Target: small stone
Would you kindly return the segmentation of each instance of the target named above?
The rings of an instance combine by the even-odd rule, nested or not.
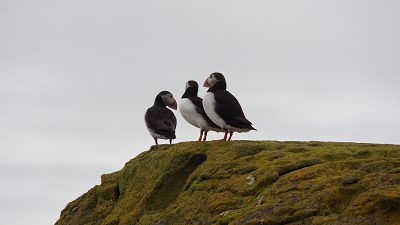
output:
[[[71,212],[73,213],[77,212],[78,208],[78,206],[77,206],[73,208],[72,208]]]
[[[221,213],[220,212],[220,216],[224,217],[225,216],[229,213],[229,210],[228,210],[226,211],[225,211]]]
[[[359,177],[352,175],[345,175],[347,176],[343,176],[342,179],[342,184],[346,185],[351,184],[357,183],[360,179]]]
[[[254,183],[255,179],[255,176],[252,174],[250,174],[246,179],[248,185],[250,186]]]
[[[257,207],[263,204],[264,202],[263,198],[265,197],[263,196],[261,196],[256,206]]]

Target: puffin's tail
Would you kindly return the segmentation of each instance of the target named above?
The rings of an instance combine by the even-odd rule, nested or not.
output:
[[[237,120],[240,124],[242,128],[246,128],[250,130],[253,130],[257,131],[257,129],[255,129],[252,125],[252,124],[247,118],[243,117],[238,117]]]
[[[176,136],[175,131],[162,131],[159,133],[168,139],[176,139]]]

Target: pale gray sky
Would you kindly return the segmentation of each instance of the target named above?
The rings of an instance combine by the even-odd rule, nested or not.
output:
[[[0,0],[0,180],[4,181],[0,187],[0,217],[8,224],[26,224],[26,218],[30,218],[30,224],[53,224],[66,204],[99,182],[100,174],[114,171],[122,167],[125,162],[154,144],[144,125],[143,116],[146,109],[152,105],[155,95],[162,90],[170,90],[178,99],[183,94],[186,80],[195,79],[201,84],[211,72],[218,71],[225,74],[229,90],[239,99],[246,114],[259,131],[234,135],[234,139],[269,140],[307,140],[400,143],[400,3],[395,0],[338,0],[322,1],[300,0],[276,1],[157,1],[104,1]],[[192,127],[176,112],[178,122],[176,142],[197,140],[198,130]],[[219,139],[221,135],[211,134],[210,139]],[[200,96],[206,89],[200,88]]]

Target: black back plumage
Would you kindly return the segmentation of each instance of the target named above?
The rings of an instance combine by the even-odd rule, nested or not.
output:
[[[223,75],[222,78],[210,88],[209,88],[208,92],[213,92],[216,103],[215,111],[225,122],[231,126],[238,128],[248,129],[255,130],[250,121],[246,119],[245,115],[239,102],[230,92],[226,90],[227,86]]]
[[[174,114],[171,110],[167,108],[164,102],[160,96],[166,93],[161,92],[156,98],[153,106],[148,109],[145,114],[145,121],[147,126],[151,129],[157,134],[161,135],[168,139],[176,139],[175,131],[177,123],[176,118]]]
[[[199,97],[198,96],[198,83],[194,81],[188,81],[190,87],[187,88],[182,96],[182,98],[186,98],[190,100],[194,105],[196,109],[196,110],[206,121],[209,125],[210,126],[218,129],[222,129],[214,123],[206,114],[203,105],[203,99]]]

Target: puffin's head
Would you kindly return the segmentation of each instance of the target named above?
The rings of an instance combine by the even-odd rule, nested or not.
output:
[[[198,90],[198,84],[197,82],[193,80],[190,80],[186,82],[186,85],[185,90],[188,90],[186,89],[191,88],[195,90]]]
[[[208,78],[205,81],[203,86],[206,87],[211,87],[218,82],[222,81],[225,82],[225,78],[224,78],[223,74],[222,74],[218,72],[213,72],[215,73],[210,74]]]
[[[177,103],[173,96],[170,92],[166,91],[163,91],[159,93],[158,96],[161,97],[161,98],[165,105],[171,108],[176,110],[177,108]]]

